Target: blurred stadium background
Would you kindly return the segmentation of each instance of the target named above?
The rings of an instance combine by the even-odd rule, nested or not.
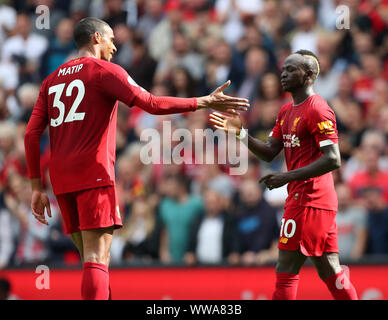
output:
[[[55,198],[51,193],[53,216],[48,227],[36,222],[30,212],[30,188],[26,173],[23,139],[26,126],[43,79],[60,65],[76,55],[72,35],[74,24],[85,16],[95,16],[106,20],[114,30],[118,51],[113,61],[125,68],[138,84],[156,95],[171,95],[185,97],[206,95],[229,78],[233,82],[227,93],[249,98],[251,109],[244,114],[246,126],[251,134],[265,140],[273,126],[279,108],[291,98],[280,89],[279,72],[284,57],[301,48],[313,51],[320,58],[321,72],[315,86],[316,92],[328,100],[337,117],[343,167],[334,173],[339,201],[337,220],[342,264],[349,267],[351,279],[362,299],[388,299],[388,293],[388,165],[386,140],[388,136],[388,0],[180,0],[45,0],[0,0],[0,284],[1,297],[25,299],[78,299],[81,267],[77,253],[68,236],[63,233],[61,220]],[[163,121],[171,121],[173,128],[204,129],[209,127],[207,111],[171,116],[152,116],[139,109],[121,106],[118,113],[116,177],[124,228],[116,232],[112,247],[112,287],[114,298],[129,299],[267,299],[271,297],[275,279],[276,243],[286,190],[282,188],[270,192],[256,182],[269,170],[285,170],[282,155],[269,165],[249,154],[249,170],[242,176],[228,176],[228,165],[192,164],[144,165],[140,160],[140,134],[145,127],[161,130]],[[301,274],[299,299],[330,299],[329,294],[308,262]],[[46,264],[50,269],[50,290],[37,290],[35,267]],[[45,185],[50,193],[47,163],[49,156],[47,131],[41,141],[41,165]],[[39,4],[49,7],[49,29],[42,28],[36,8]],[[346,25],[346,10],[349,10],[349,29]]]

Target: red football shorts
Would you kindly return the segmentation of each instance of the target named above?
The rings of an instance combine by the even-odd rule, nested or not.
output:
[[[115,188],[114,186],[104,186],[106,187],[101,187],[77,191],[69,193],[56,195],[56,196],[62,215],[66,234],[73,233],[82,230],[94,229],[99,228],[103,228],[112,226],[116,229],[122,227],[122,224]]]
[[[288,206],[285,211],[282,217],[278,248],[282,250],[300,250],[301,253],[306,256],[320,256],[325,252],[339,252],[338,246],[337,227],[335,219],[336,215],[336,211],[327,210],[309,207],[295,206]]]

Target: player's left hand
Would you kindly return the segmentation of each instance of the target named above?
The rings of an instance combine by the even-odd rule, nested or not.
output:
[[[45,213],[45,209],[46,209],[48,217],[52,217],[50,203],[48,197],[45,193],[41,191],[35,190],[32,194],[32,199],[31,203],[32,213],[37,220],[42,223],[48,225],[48,221],[46,220]]]
[[[280,172],[278,173],[272,173],[265,176],[260,179],[259,183],[264,182],[268,189],[272,190],[273,189],[278,188],[288,183],[289,182],[286,173]]]

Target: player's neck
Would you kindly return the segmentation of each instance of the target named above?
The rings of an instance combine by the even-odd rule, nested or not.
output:
[[[314,92],[312,86],[310,86],[306,88],[301,88],[291,92],[293,99],[294,102],[293,103],[294,105],[298,105],[302,103],[307,99],[314,94]]]
[[[84,47],[80,49],[79,48],[78,57],[93,57],[97,59],[100,59],[101,56],[99,51],[97,50],[93,47]]]

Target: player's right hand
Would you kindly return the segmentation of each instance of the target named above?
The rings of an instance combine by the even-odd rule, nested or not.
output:
[[[45,209],[46,209],[48,217],[52,217],[50,203],[48,197],[44,192],[38,190],[34,190],[32,194],[32,199],[31,203],[32,213],[37,220],[42,223],[48,225],[48,223],[45,216]]]
[[[223,92],[231,83],[230,79],[226,82],[220,86],[212,92],[209,96],[205,97],[205,105],[207,108],[211,108],[217,111],[222,112],[231,113],[236,110],[241,111],[247,111],[250,106],[248,99],[230,96],[223,93]]]
[[[214,112],[210,114],[210,121],[216,129],[220,129],[225,131],[234,133],[239,136],[242,125],[242,121],[240,116],[238,112],[234,111],[232,111],[232,112],[226,115],[218,112]]]

